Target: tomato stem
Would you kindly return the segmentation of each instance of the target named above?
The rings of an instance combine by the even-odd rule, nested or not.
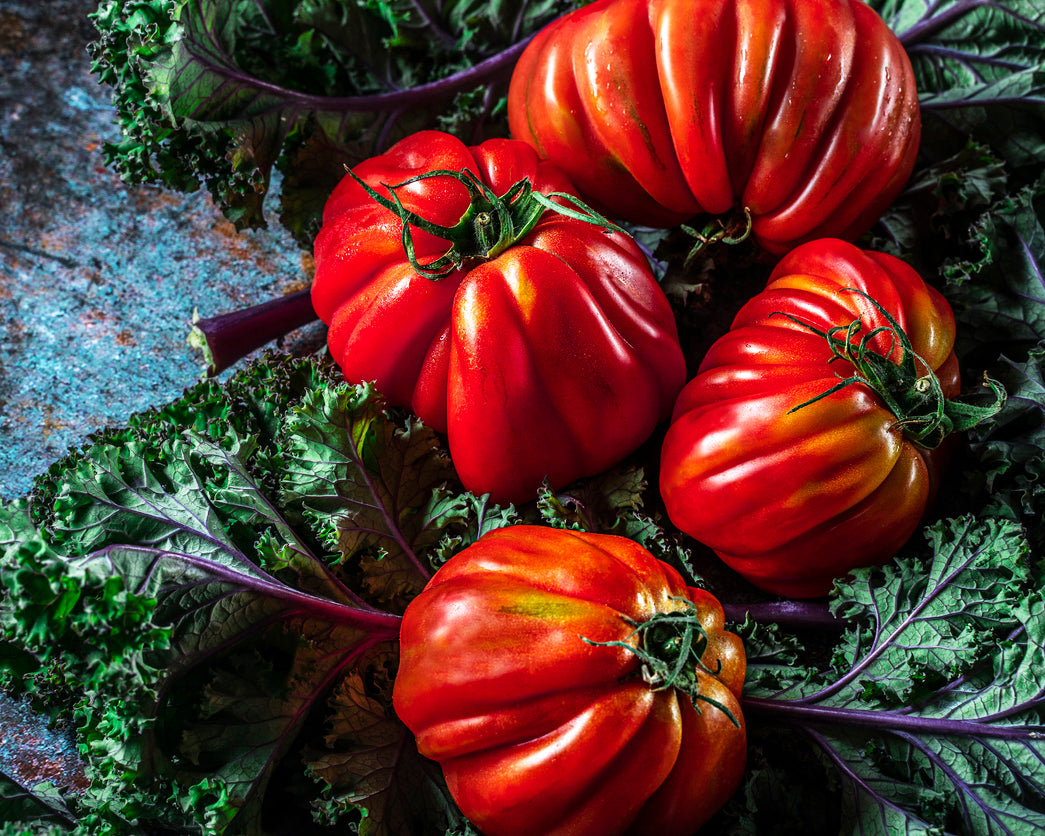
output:
[[[788,313],[777,311],[772,315],[780,315],[828,340],[832,355],[828,362],[841,360],[850,364],[856,372],[846,377],[839,376],[839,382],[815,397],[790,409],[788,415],[853,384],[864,384],[876,394],[897,419],[893,426],[900,429],[914,442],[927,449],[935,448],[950,434],[967,430],[998,413],[1006,401],[1006,394],[1001,385],[984,374],[983,385],[991,390],[995,402],[983,406],[946,399],[938,378],[922,357],[917,354],[904,330],[879,302],[857,288],[847,287],[841,291],[858,293],[871,302],[889,324],[871,329],[861,336],[865,324],[859,319],[824,331]],[[875,351],[870,344],[882,335],[889,336],[888,351]],[[901,353],[898,363],[889,359],[898,346]]]
[[[602,642],[591,640],[582,636],[582,640],[591,645],[621,647],[636,655],[642,663],[641,674],[644,681],[654,690],[676,689],[689,695],[696,710],[700,712],[699,702],[704,702],[719,709],[739,728],[739,720],[727,706],[699,691],[698,670],[716,677],[721,672],[722,664],[721,659],[714,659],[714,670],[703,660],[709,646],[709,636],[700,621],[696,606],[689,598],[672,596],[672,600],[681,605],[681,609],[668,612],[657,612],[648,620],[640,623],[625,619],[635,629],[622,640]],[[637,637],[640,641],[637,645],[631,641]]]
[[[194,321],[188,339],[189,345],[202,351],[206,366],[205,375],[215,376],[236,363],[248,354],[269,342],[283,337],[295,330],[316,321],[317,317],[311,302],[310,289],[307,288],[248,307]]]
[[[528,177],[518,181],[502,195],[498,196],[471,170],[434,170],[416,176],[397,184],[382,183],[392,197],[385,197],[346,166],[347,171],[372,199],[399,217],[402,223],[402,240],[407,259],[417,273],[432,280],[442,279],[467,263],[493,259],[515,244],[531,231],[547,210],[593,224],[608,232],[625,232],[607,219],[573,195],[560,192],[543,193],[535,191]],[[438,225],[405,208],[396,191],[404,187],[430,177],[451,177],[464,185],[470,194],[469,206],[453,226]],[[421,264],[415,252],[412,227],[446,240],[450,246],[442,255],[426,264]]]
[[[697,240],[684,259],[683,266],[688,268],[694,259],[705,252],[713,244],[719,242],[730,245],[742,243],[749,237],[752,231],[752,217],[749,209],[745,206],[739,215],[735,215],[724,221],[720,218],[713,218],[699,231],[693,227],[686,225],[680,225],[681,230]]]

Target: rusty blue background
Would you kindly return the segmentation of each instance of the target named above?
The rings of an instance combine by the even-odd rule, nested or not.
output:
[[[205,318],[305,287],[309,279],[309,259],[275,223],[269,230],[238,234],[203,191],[188,195],[124,183],[104,165],[101,144],[120,134],[107,90],[92,76],[86,45],[96,35],[88,16],[98,5],[90,0],[0,0],[0,500],[26,493],[34,476],[97,429],[124,422],[132,413],[174,399],[201,377],[203,357],[186,343],[195,309]]]

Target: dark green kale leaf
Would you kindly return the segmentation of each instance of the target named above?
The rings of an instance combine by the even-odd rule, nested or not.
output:
[[[977,476],[967,477],[963,486],[966,494],[981,497],[985,513],[1024,524],[1036,555],[1045,553],[1045,530],[1040,522],[1045,516],[1045,345],[1038,345],[1030,351],[1024,362],[1006,360],[997,375],[1009,393],[1005,409],[986,427],[976,433],[970,446]]]
[[[949,283],[945,292],[952,304],[962,332],[958,350],[969,355],[977,350],[982,356],[985,347],[1008,352],[1013,357],[1024,357],[1027,350],[1045,340],[1045,231],[1043,224],[1045,201],[1045,182],[1044,178],[1035,183],[1010,193],[992,205],[970,226],[967,246],[942,263],[941,271]]]
[[[264,206],[276,169],[283,171],[280,220],[305,245],[315,235],[323,202],[348,165],[383,150],[395,140],[423,128],[441,128],[471,141],[505,133],[503,101],[512,64],[531,34],[570,6],[567,0],[486,3],[458,0],[452,3],[320,0],[298,0],[292,3],[209,0],[104,0],[92,16],[99,35],[90,47],[98,78],[112,89],[123,138],[104,147],[108,162],[131,182],[150,182],[186,192],[205,185],[225,213],[240,229],[265,225]]]
[[[971,142],[948,158],[916,168],[904,191],[886,210],[865,242],[868,248],[892,253],[907,260],[927,278],[933,278],[943,262],[957,260],[964,251],[971,257],[978,254],[977,243],[971,240],[970,229],[995,205],[1007,199],[1009,180],[1004,162],[983,145]]]
[[[1038,165],[1045,154],[1045,8],[1036,0],[872,0],[871,4],[896,33],[911,59],[919,92],[923,128],[922,153],[931,163],[952,155],[971,138],[991,146],[1015,168]]]
[[[893,835],[938,832],[984,836],[1035,832],[1045,826],[1045,719],[1041,712],[1045,687],[1038,672],[1045,663],[1045,601],[1030,570],[1028,545],[1020,527],[1010,522],[966,518],[944,521],[927,531],[933,556],[928,567],[917,560],[900,560],[885,568],[857,571],[853,579],[836,584],[832,608],[851,625],[837,646],[827,680],[798,669],[792,676],[756,678],[745,692],[744,712],[752,728],[791,729],[812,745],[841,781],[841,819],[849,833]]]
[[[50,713],[72,720],[91,787],[61,796],[83,833],[129,832],[128,821],[227,834],[251,833],[274,819],[305,833],[314,820],[308,802],[326,795],[349,821],[362,819],[373,834],[440,833],[460,822],[448,801],[407,817],[402,798],[446,796],[439,777],[408,753],[410,739],[391,711],[390,696],[403,592],[422,585],[445,538],[465,531],[471,521],[465,502],[455,514],[417,514],[445,502],[453,475],[428,430],[387,411],[373,388],[332,380],[310,360],[275,360],[248,365],[224,385],[202,384],[188,391],[184,399],[136,418],[126,430],[111,430],[55,466],[39,484],[33,502],[50,506],[35,523],[23,502],[0,508],[0,621],[6,646],[20,650],[7,678]],[[310,786],[313,793],[286,805],[283,780]],[[59,674],[69,687],[60,693],[50,685]]]
[[[370,598],[401,610],[415,596],[432,573],[423,557],[453,526],[464,525],[464,511],[445,502],[445,485],[457,483],[454,472],[434,433],[411,416],[398,425],[389,420],[382,403],[371,386],[316,389],[288,419],[283,436],[287,459],[282,486],[282,504],[312,518],[325,544],[340,554],[339,563],[358,561],[359,582]]]
[[[312,802],[315,817],[321,821],[334,822],[362,808],[392,832],[421,832],[429,821],[444,820],[458,826],[463,820],[447,791],[437,764],[420,756],[412,735],[389,708],[393,671],[387,659],[384,664],[376,664],[377,672],[367,671],[367,676],[357,672],[343,679],[329,700],[329,715],[333,718],[325,739],[325,750],[312,752],[307,768],[322,788]]]

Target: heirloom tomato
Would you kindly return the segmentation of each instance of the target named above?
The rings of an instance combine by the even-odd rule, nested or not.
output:
[[[575,190],[556,166],[540,160],[525,142],[497,138],[470,148],[448,134],[428,130],[403,139],[384,154],[365,161],[341,181],[328,200],[316,243],[312,302],[320,318],[329,325],[328,347],[349,381],[373,381],[390,404],[411,408],[424,423],[447,436],[451,458],[465,488],[501,501],[527,501],[546,478],[555,487],[608,468],[639,446],[668,414],[686,375],[672,310],[638,245],[628,236],[575,204]]]
[[[401,659],[392,694],[397,714],[415,734],[420,752],[441,764],[451,793],[462,811],[487,836],[616,836],[688,836],[716,812],[738,787],[746,760],[745,728],[739,701],[747,666],[741,638],[724,630],[722,606],[708,591],[687,587],[679,573],[628,538],[522,525],[491,531],[447,562],[406,610],[401,627]]]
[[[953,351],[956,324],[947,301],[900,259],[829,238],[800,246],[777,264],[765,289],[741,308],[728,332],[710,347],[695,376],[681,392],[662,448],[660,488],[670,518],[677,527],[708,546],[739,573],[764,590],[792,597],[819,597],[850,569],[887,562],[916,530],[937,490],[949,433],[966,428],[997,410],[1004,395],[991,380],[997,402],[987,407],[950,401],[959,391],[958,364]]]
[[[584,196],[609,214],[648,226],[674,226],[696,215],[747,212],[755,240],[776,255],[804,241],[827,236],[853,239],[866,231],[899,192],[913,168],[920,137],[920,115],[913,71],[901,43],[876,13],[858,0],[596,0],[547,25],[529,44],[514,71],[507,100],[511,135],[529,143],[545,158],[558,164]]]

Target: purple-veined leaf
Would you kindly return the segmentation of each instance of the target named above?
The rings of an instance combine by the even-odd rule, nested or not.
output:
[[[799,729],[835,765],[845,784],[843,803],[853,832],[863,836],[936,832],[1017,836],[1045,826],[1045,685],[1039,673],[1045,663],[1045,597],[1028,589],[1027,543],[1021,529],[1013,523],[962,519],[939,524],[929,532],[936,556],[927,572],[905,561],[883,570],[865,571],[837,587],[837,613],[854,622],[836,651],[833,680],[793,677],[774,694],[774,680],[756,676],[745,694],[744,713],[753,724],[767,721]]]
[[[997,147],[1005,158],[1018,165],[1033,164],[1042,159],[1045,143],[1042,127],[1045,123],[1045,9],[1038,0],[873,0],[872,5],[903,42],[915,70],[923,119],[923,148],[934,146],[944,135],[961,144],[970,136]]]
[[[282,503],[326,519],[320,530],[326,544],[338,555],[337,562],[359,564],[363,584],[371,598],[402,608],[423,586],[434,571],[425,553],[436,546],[452,527],[462,523],[467,511],[461,503],[445,501],[445,486],[457,483],[449,459],[439,446],[435,434],[412,417],[396,423],[387,414],[383,403],[371,385],[317,390],[288,419],[286,435],[287,463],[282,482]]]
[[[453,821],[460,816],[448,794],[437,764],[420,756],[412,735],[390,709],[388,697],[378,699],[372,691],[392,688],[388,669],[394,660],[378,660],[366,673],[358,672],[344,679],[329,700],[329,720],[324,749],[309,752],[309,772],[323,785],[323,791],[312,804],[322,820],[334,822],[347,810],[362,808],[368,812],[360,825],[360,832],[373,836],[397,833],[414,833],[423,828],[423,823],[437,819]]]

